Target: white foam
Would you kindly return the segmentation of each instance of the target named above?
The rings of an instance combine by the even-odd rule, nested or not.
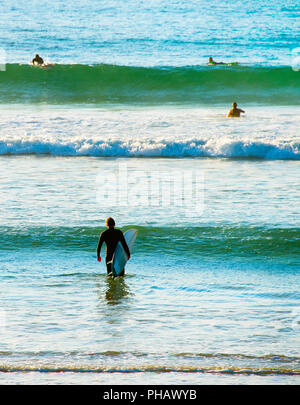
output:
[[[0,122],[0,154],[47,154],[59,156],[161,157],[229,157],[276,159],[300,159],[299,107],[290,108],[247,108],[247,115],[239,119],[227,119],[225,109],[217,108],[208,109],[184,108],[119,110],[71,109],[25,110],[11,110],[2,115]]]

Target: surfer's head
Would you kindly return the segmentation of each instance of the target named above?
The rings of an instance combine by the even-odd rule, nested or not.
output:
[[[232,103],[233,108],[237,108],[237,103],[235,102]]]
[[[115,226],[115,222],[113,218],[112,217],[108,217],[105,222],[105,225],[110,228],[114,227]]]

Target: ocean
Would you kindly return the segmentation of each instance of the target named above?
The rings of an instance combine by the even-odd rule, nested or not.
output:
[[[300,259],[300,134],[299,6],[292,1],[246,2],[172,0],[167,2],[127,0],[27,2],[20,0],[0,5],[3,22],[0,28],[0,281],[0,383],[5,384],[223,384],[300,384],[300,302],[299,281]],[[107,216],[112,216],[121,230],[138,229],[138,236],[124,277],[113,280],[107,277],[103,251],[101,264],[96,259],[97,244]],[[55,66],[45,69],[28,65],[36,53]],[[234,100],[245,112],[239,119],[228,119],[227,114]],[[207,66],[209,56],[219,61],[239,64]]]

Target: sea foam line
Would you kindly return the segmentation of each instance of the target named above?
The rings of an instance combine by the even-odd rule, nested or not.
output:
[[[188,367],[178,367],[156,366],[149,366],[125,367],[127,368],[117,367],[112,368],[106,367],[91,367],[79,366],[77,367],[65,365],[67,366],[14,366],[0,365],[0,372],[6,373],[19,372],[26,372],[33,373],[31,372],[48,373],[61,373],[59,372],[68,373],[137,373],[180,373],[225,374],[250,375],[259,375],[263,376],[268,375],[300,375],[300,369],[285,369],[263,368],[247,368],[232,367],[228,368],[216,367],[206,367],[202,368]]]
[[[66,156],[122,157],[168,157],[172,158],[191,157],[237,158],[253,158],[271,160],[275,159],[282,160],[291,159],[300,160],[300,142],[294,141],[273,141],[267,140],[263,141],[244,139],[246,140],[226,138],[217,139],[189,139],[183,140],[161,139],[108,139],[106,140],[84,139],[75,140],[72,142],[68,140],[64,141],[23,140],[21,139],[0,141],[0,155],[26,155],[30,154],[37,155]]]

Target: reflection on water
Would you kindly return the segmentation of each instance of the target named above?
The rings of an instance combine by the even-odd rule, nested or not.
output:
[[[108,276],[103,274],[99,276],[97,288],[98,300],[97,308],[98,324],[101,331],[101,339],[105,340],[102,343],[108,347],[110,351],[115,347],[117,347],[119,352],[123,346],[124,351],[126,351],[127,339],[127,324],[130,317],[132,302],[132,298],[134,295],[126,281],[126,277],[118,277],[114,279],[107,277]]]
[[[114,279],[107,276],[106,281],[106,286],[105,297],[108,305],[117,305],[122,303],[126,297],[130,296],[131,294],[129,286],[126,284],[125,279],[124,277],[118,277]]]

